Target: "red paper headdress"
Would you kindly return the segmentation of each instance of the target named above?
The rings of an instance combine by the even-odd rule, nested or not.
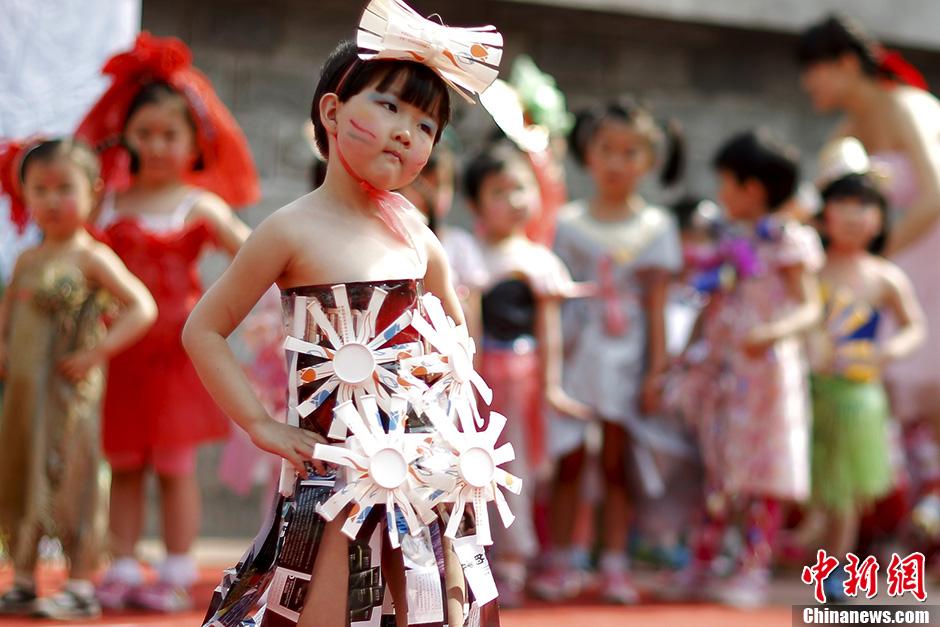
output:
[[[130,156],[122,143],[128,108],[143,86],[152,82],[166,82],[185,98],[196,126],[196,140],[203,167],[186,175],[186,182],[216,193],[235,208],[256,202],[260,194],[257,174],[246,139],[232,115],[218,97],[207,78],[191,65],[191,52],[183,42],[173,37],[161,38],[143,32],[138,35],[134,48],[111,58],[104,66],[103,73],[112,76],[112,84],[80,124],[76,136],[86,141],[99,152],[102,163],[102,176],[108,189],[124,189],[130,185]]]
[[[21,141],[5,141],[0,144],[0,187],[9,198],[10,204],[10,217],[17,230],[21,234],[25,231],[29,221],[29,214],[22,195],[22,187],[20,177],[20,171],[25,155],[45,139],[37,136]]]
[[[929,91],[927,82],[922,73],[918,70],[897,51],[881,47],[876,52],[876,59],[880,71],[901,83],[927,91]]]

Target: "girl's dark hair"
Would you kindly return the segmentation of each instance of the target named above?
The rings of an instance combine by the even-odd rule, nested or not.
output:
[[[525,163],[522,153],[517,149],[506,142],[502,142],[493,145],[476,155],[466,164],[463,174],[463,191],[467,199],[473,203],[477,203],[484,181],[490,176],[503,172],[513,164],[518,163]]]
[[[450,118],[450,100],[447,86],[441,78],[427,66],[416,62],[392,60],[364,61],[359,58],[357,45],[351,41],[343,41],[328,57],[321,70],[321,74],[313,98],[310,117],[314,127],[316,145],[324,157],[328,157],[328,140],[326,131],[320,119],[319,104],[323,96],[329,93],[335,93],[341,102],[345,102],[377,81],[375,89],[384,94],[400,80],[404,81],[398,95],[401,100],[422,110],[434,117],[438,124],[435,142],[439,141],[443,131]]]
[[[729,172],[742,184],[751,178],[757,180],[765,190],[768,209],[772,211],[777,209],[795,193],[799,174],[799,155],[796,149],[784,143],[765,129],[744,131],[734,136],[722,145],[713,159],[713,166],[718,170]]]
[[[179,105],[184,114],[185,119],[192,131],[195,146],[198,152],[198,129],[191,110],[185,97],[176,88],[165,82],[156,81],[143,85],[129,105],[125,118],[124,128],[137,111],[146,105],[167,103],[174,103]],[[130,155],[130,172],[136,174],[139,170],[139,158],[125,141],[124,146]],[[195,161],[192,170],[197,171],[204,169],[204,163],[200,153]]]
[[[834,60],[847,53],[855,55],[859,60],[862,71],[867,75],[872,77],[886,74],[879,65],[877,53],[879,44],[862,26],[856,19],[840,14],[831,14],[820,22],[810,27],[801,35],[798,48],[798,61],[803,68],[818,62]]]
[[[25,182],[26,173],[31,165],[37,162],[48,163],[61,159],[67,159],[80,168],[93,185],[100,177],[100,164],[97,156],[91,148],[81,141],[71,138],[62,138],[43,141],[30,148],[23,157],[19,168],[18,175],[21,183]]]
[[[326,178],[327,164],[320,157],[315,156],[310,166],[309,175],[310,189],[314,190],[320,187],[324,182]]]
[[[587,148],[605,122],[616,121],[629,125],[646,139],[654,153],[659,151],[665,143],[665,157],[659,179],[662,185],[670,186],[678,182],[684,172],[685,164],[685,138],[681,127],[675,120],[670,120],[663,124],[658,124],[649,107],[630,99],[618,99],[598,108],[584,110],[575,114],[575,120],[568,137],[570,149],[576,161],[582,166],[586,165]]]
[[[700,197],[687,195],[681,198],[671,206],[673,214],[676,218],[680,232],[688,231],[694,227],[694,217],[700,205],[705,199]]]
[[[888,237],[889,225],[888,207],[887,200],[871,174],[849,174],[830,183],[822,190],[821,195],[824,202],[823,214],[829,202],[840,200],[855,200],[863,204],[875,205],[878,209],[881,216],[882,228],[878,235],[872,239],[867,248],[870,253],[879,254],[883,251]],[[829,241],[825,234],[820,234],[824,246],[828,246]]]

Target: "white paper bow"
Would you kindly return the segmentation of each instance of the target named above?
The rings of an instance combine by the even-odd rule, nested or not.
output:
[[[362,60],[387,59],[413,61],[425,64],[439,74],[443,80],[468,101],[473,102],[472,94],[481,94],[496,79],[502,54],[503,37],[494,26],[471,28],[448,27],[424,18],[400,0],[372,0],[366,8],[359,25],[357,40]]]

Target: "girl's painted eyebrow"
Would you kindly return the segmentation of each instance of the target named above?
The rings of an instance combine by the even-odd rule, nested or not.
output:
[[[374,101],[387,100],[391,100],[396,102],[399,100],[397,96],[391,93],[375,91],[372,91],[367,94],[368,99]]]

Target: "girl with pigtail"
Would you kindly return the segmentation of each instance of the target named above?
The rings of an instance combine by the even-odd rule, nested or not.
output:
[[[636,603],[639,596],[630,579],[626,548],[629,514],[626,454],[629,450],[631,424],[656,411],[659,403],[659,378],[667,366],[664,309],[669,276],[682,268],[682,254],[677,227],[671,212],[648,203],[638,192],[641,182],[660,165],[660,182],[669,186],[678,179],[683,165],[682,140],[675,127],[663,129],[648,108],[634,102],[618,100],[578,117],[571,135],[572,152],[592,177],[594,192],[590,198],[574,201],[560,211],[554,250],[566,264],[574,280],[596,283],[597,296],[566,303],[564,313],[564,391],[591,408],[602,431],[601,467],[605,485],[601,560],[602,596],[613,603]],[[546,598],[559,599],[576,595],[581,585],[573,570],[572,530],[586,456],[585,441],[589,423],[560,416],[553,419],[549,429],[549,454],[559,460],[551,505],[553,552],[549,570],[536,581],[535,592]]]

